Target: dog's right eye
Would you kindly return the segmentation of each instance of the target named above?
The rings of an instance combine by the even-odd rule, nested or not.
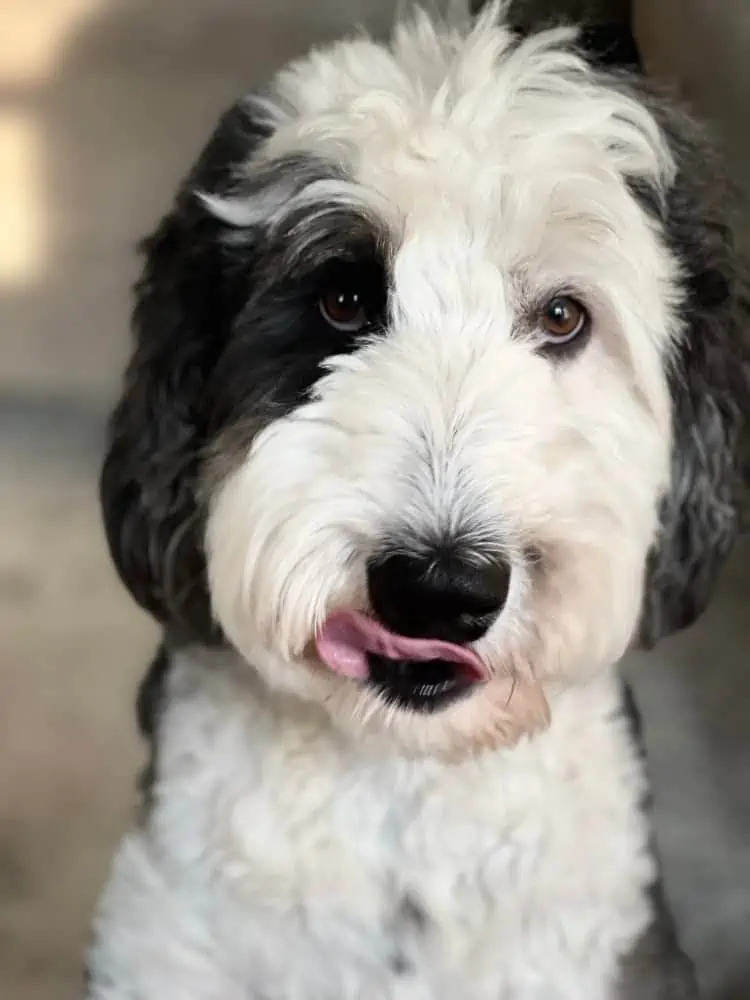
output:
[[[317,303],[320,314],[327,324],[338,332],[354,333],[374,327],[382,319],[386,295],[382,270],[377,262],[366,261],[361,263],[335,263],[328,271],[318,285],[318,296]]]
[[[326,322],[337,330],[347,332],[355,332],[365,327],[369,323],[365,305],[364,294],[354,286],[350,288],[333,286],[324,291],[319,300],[319,309]]]

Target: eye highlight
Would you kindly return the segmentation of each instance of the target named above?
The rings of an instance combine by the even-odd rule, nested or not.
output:
[[[590,323],[590,316],[586,308],[576,299],[567,295],[557,295],[546,303],[539,315],[538,324],[545,344],[550,346],[561,345],[571,342],[589,329]]]
[[[369,323],[364,305],[362,293],[355,288],[337,287],[333,285],[325,291],[318,300],[318,304],[321,314],[326,322],[335,329],[347,332],[353,332],[361,329]]]
[[[318,286],[317,307],[324,321],[336,331],[351,333],[367,329],[381,320],[385,304],[384,277],[380,268],[372,263],[358,264],[339,264],[330,269]]]

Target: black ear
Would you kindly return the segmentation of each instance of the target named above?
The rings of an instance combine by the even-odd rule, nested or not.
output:
[[[193,170],[179,189],[173,208],[143,245],[146,266],[136,286],[133,319],[135,349],[125,375],[123,392],[110,421],[107,451],[100,482],[100,495],[108,544],[118,572],[136,600],[160,622],[201,640],[213,636],[203,551],[203,515],[197,494],[198,476],[204,444],[206,382],[228,336],[231,321],[245,293],[243,271],[229,260],[220,238],[220,224],[205,208],[196,192],[223,193],[231,186],[233,170],[250,156],[257,142],[270,131],[259,123],[248,103],[237,104],[224,115]]]
[[[686,293],[684,308],[685,338],[670,376],[673,411],[674,444],[671,488],[662,504],[660,535],[649,559],[640,640],[646,646],[695,622],[708,604],[719,572],[731,548],[737,531],[738,454],[740,431],[748,410],[748,327],[750,320],[729,220],[729,196],[717,156],[697,125],[679,111],[658,107],[655,112],[677,160],[678,172],[674,186],[659,211],[670,246],[683,267]],[[658,199],[650,199],[654,211]]]

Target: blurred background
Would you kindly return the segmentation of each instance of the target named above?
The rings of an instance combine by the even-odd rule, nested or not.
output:
[[[115,394],[128,345],[129,288],[135,273],[134,243],[159,216],[223,106],[310,44],[362,23],[385,31],[395,3],[385,0],[5,0],[0,11],[0,918],[0,995],[6,1000],[71,1000],[80,995],[81,960],[90,914],[117,837],[129,821],[135,801],[134,778],[141,759],[132,710],[135,687],[155,643],[155,630],[118,585],[105,552],[95,492],[104,421]],[[750,563],[747,545],[739,549],[711,611],[694,631],[629,664],[645,717],[660,843],[685,946],[695,959],[710,1000],[750,999]],[[632,21],[651,72],[669,81],[717,126],[740,188],[750,180],[750,0],[635,0]],[[632,16],[623,0],[593,2],[610,19]],[[549,0],[538,7],[574,9],[590,4]]]

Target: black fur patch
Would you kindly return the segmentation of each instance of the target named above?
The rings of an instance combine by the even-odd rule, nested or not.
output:
[[[285,219],[280,230],[266,235],[262,221],[239,231],[217,216],[200,194],[251,200],[264,193],[284,200],[318,179],[340,179],[341,171],[314,157],[295,155],[252,169],[252,155],[270,129],[245,100],[227,112],[176,197],[174,206],[143,246],[146,266],[135,290],[135,351],[126,373],[122,397],[112,416],[100,491],[107,538],[115,565],[134,598],[174,635],[185,641],[221,642],[211,614],[203,546],[205,512],[200,493],[208,453],[227,430],[235,430],[242,439],[302,402],[329,355],[355,349],[356,338],[333,334],[315,307],[317,290],[334,258],[368,269],[372,281],[380,287],[385,281],[380,253],[381,237],[361,211],[307,206],[309,225],[301,210]]]
[[[635,38],[629,28],[623,24],[585,24],[581,32],[581,45],[592,60],[602,66],[634,70],[638,70],[641,65],[641,59]]]
[[[580,46],[592,62],[601,66],[632,70],[638,70],[641,65],[641,58],[635,38],[625,19],[612,20],[611,4],[600,4],[601,12],[607,19],[594,17],[589,9],[584,16],[576,9],[576,22],[581,23]],[[542,28],[570,22],[571,16],[570,5],[560,0],[516,0],[511,6],[507,14],[508,23],[522,37]],[[471,14],[479,14],[489,0],[474,0],[470,5]],[[581,8],[579,4],[573,4],[574,8]]]
[[[333,355],[347,354],[361,346],[362,336],[371,337],[383,322],[387,276],[376,233],[356,214],[339,211],[305,227],[306,253],[291,273],[283,265],[284,256],[269,246],[256,265],[253,278],[258,284],[234,322],[232,336],[209,381],[208,394],[212,404],[208,430],[211,439],[230,428],[235,434],[239,428],[251,427],[252,433],[309,399],[309,391],[323,373],[323,363]],[[356,280],[371,304],[374,321],[361,333],[347,333],[332,328],[324,319],[316,303],[325,287]]]
[[[721,166],[708,138],[688,116],[664,103],[652,102],[652,109],[677,161],[677,179],[663,202],[641,190],[647,209],[658,214],[670,249],[682,265],[685,291],[683,314],[685,337],[670,372],[674,442],[671,488],[662,503],[660,536],[649,561],[640,640],[647,647],[662,637],[693,624],[706,607],[737,532],[736,496],[740,431],[750,406],[748,317],[743,307],[743,286],[730,223],[731,199]]]
[[[142,247],[147,262],[135,290],[136,302],[134,312],[135,350],[125,376],[123,394],[110,422],[109,445],[102,473],[100,489],[105,528],[113,560],[123,580],[138,602],[161,622],[207,642],[216,637],[208,604],[202,551],[203,515],[196,501],[201,455],[205,440],[205,383],[227,341],[233,317],[249,292],[246,276],[229,266],[221,241],[221,225],[195,197],[195,189],[222,190],[232,182],[232,172],[267,132],[253,120],[246,104],[238,104],[225,114],[198,161],[178,193],[173,208]]]
[[[148,761],[139,778],[138,789],[141,794],[143,807],[147,811],[151,804],[152,790],[156,777],[158,762],[157,758],[159,741],[158,726],[164,707],[166,679],[170,664],[169,652],[163,643],[157,651],[139,687],[136,704],[136,714],[139,730],[148,747]]]

